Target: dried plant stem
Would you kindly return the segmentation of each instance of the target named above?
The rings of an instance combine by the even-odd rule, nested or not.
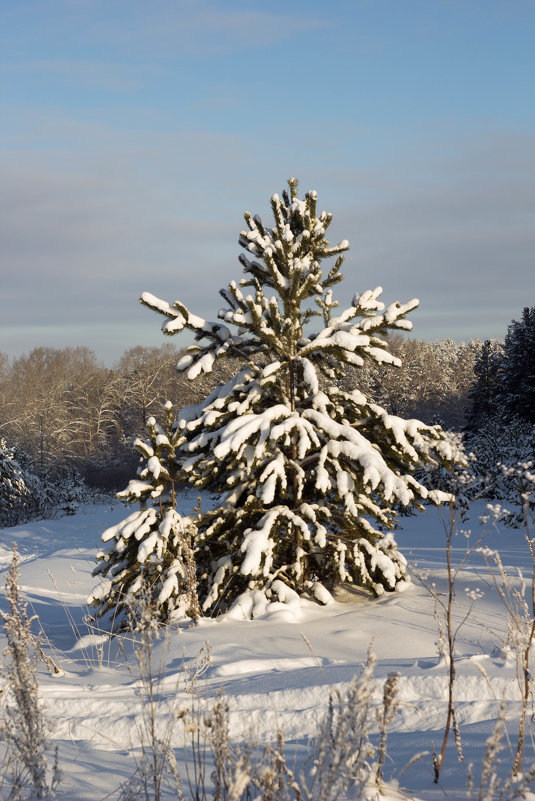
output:
[[[60,779],[56,748],[52,768],[48,766],[47,754],[51,749],[49,737],[49,727],[40,700],[37,672],[39,662],[42,658],[50,669],[53,665],[45,657],[38,638],[31,631],[32,618],[28,617],[26,604],[23,599],[19,581],[20,575],[20,561],[17,549],[14,543],[12,562],[7,574],[5,594],[9,607],[9,612],[0,611],[7,640],[7,662],[5,668],[7,701],[3,718],[0,724],[0,736],[7,741],[9,752],[8,760],[11,772],[11,791],[9,798],[29,797],[43,801],[51,801],[56,798],[56,792]]]
[[[454,597],[455,575],[457,571],[453,570],[451,555],[452,541],[455,525],[455,515],[452,503],[450,509],[450,522],[447,535],[446,549],[448,584],[448,594],[444,609],[445,614],[448,669],[448,703],[447,716],[441,750],[434,760],[435,783],[438,783],[451,728],[454,728],[459,752],[460,741],[460,736],[455,715],[453,690],[456,676],[455,655],[455,639],[456,633],[453,628],[452,612]],[[458,752],[460,761],[462,761],[462,753]]]
[[[531,692],[531,685],[532,681],[529,662],[531,649],[535,635],[535,549],[533,541],[530,535],[527,515],[525,523],[527,532],[526,537],[531,554],[533,567],[531,589],[532,599],[532,620],[523,654],[522,665],[522,680],[521,684],[522,704],[521,716],[519,726],[516,755],[514,763],[513,772],[516,776],[520,771],[524,751],[525,737],[525,726],[528,702]]]
[[[530,666],[530,656],[532,647],[535,641],[535,543],[530,531],[530,499],[535,488],[535,475],[531,471],[532,463],[518,463],[516,467],[507,469],[506,473],[517,477],[523,514],[526,541],[531,555],[531,598],[527,601],[525,595],[525,586],[522,573],[518,571],[521,581],[521,589],[515,588],[502,563],[499,552],[482,549],[494,585],[507,613],[509,637],[513,644],[516,658],[517,677],[521,699],[521,710],[516,749],[513,763],[512,774],[517,780],[524,771],[524,752],[526,737],[526,725],[529,701],[533,694],[533,682]],[[494,569],[490,563],[491,557],[494,562]]]
[[[399,705],[398,696],[398,688],[397,686],[399,675],[398,673],[391,673],[388,677],[384,685],[383,692],[383,704],[381,712],[375,710],[380,732],[380,740],[378,750],[378,757],[376,769],[375,780],[378,785],[382,784],[383,778],[383,770],[386,757],[386,748],[388,728],[394,718]]]

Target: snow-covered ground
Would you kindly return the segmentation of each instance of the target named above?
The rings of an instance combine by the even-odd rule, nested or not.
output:
[[[324,713],[333,688],[344,689],[365,661],[370,642],[377,659],[374,705],[381,705],[383,682],[392,671],[398,671],[400,707],[390,728],[385,778],[396,777],[413,755],[441,745],[447,709],[447,666],[438,657],[434,601],[416,578],[410,589],[372,601],[355,592],[344,591],[328,608],[304,601],[299,608],[280,609],[259,620],[245,622],[236,613],[226,619],[202,621],[198,628],[185,628],[156,643],[154,664],[165,663],[165,686],[172,697],[178,684],[178,701],[192,697],[184,692],[184,677],[198,664],[200,651],[209,642],[212,661],[196,684],[204,703],[210,703],[222,689],[230,704],[231,735],[236,742],[252,737],[259,744],[272,741],[278,728],[283,730],[289,751],[302,756]],[[91,575],[101,532],[129,513],[120,503],[82,508],[76,516],[0,530],[0,564],[5,572],[11,559],[11,546],[15,540],[21,555],[21,585],[32,610],[39,616],[49,652],[62,667],[63,676],[50,676],[43,665],[40,675],[40,688],[63,773],[59,797],[81,801],[117,797],[118,788],[134,770],[132,750],[137,744],[140,718],[138,674],[128,641],[121,652],[119,641],[99,638],[84,625],[85,600],[95,583]],[[501,699],[506,699],[506,717],[514,749],[520,710],[520,699],[515,662],[503,647],[507,638],[507,616],[480,553],[472,556],[457,579],[454,621],[461,623],[471,602],[474,608],[459,632],[455,700],[466,762],[459,764],[451,737],[439,785],[434,784],[430,753],[408,769],[399,782],[405,794],[388,791],[386,798],[457,799],[466,798],[468,762],[473,762],[476,799],[485,742],[493,731]],[[431,508],[419,516],[405,517],[397,539],[401,549],[429,586],[434,583],[438,591],[446,589],[445,528],[448,514]],[[508,573],[514,577],[518,568],[531,577],[531,559],[522,531],[496,526],[488,529],[485,544],[498,549]],[[458,561],[483,530],[478,518],[484,511],[484,504],[475,504],[469,521],[455,537],[453,555]],[[513,761],[504,741],[501,771],[506,775]],[[182,729],[177,725],[174,743],[180,761]],[[161,703],[162,722],[166,719],[169,707]],[[532,746],[528,743],[527,764],[532,762]]]

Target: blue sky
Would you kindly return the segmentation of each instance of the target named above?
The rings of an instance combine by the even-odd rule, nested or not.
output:
[[[217,289],[240,277],[237,240],[245,209],[269,219],[269,198],[295,174],[303,191],[317,189],[320,206],[334,213],[331,240],[349,239],[351,245],[337,297],[347,303],[355,292],[382,285],[386,302],[420,297],[422,307],[412,315],[415,336],[426,339],[504,336],[508,323],[535,302],[535,92],[535,0],[341,0],[282,3],[188,0],[0,0],[0,239],[0,350],[14,357],[37,346],[87,345],[109,364],[130,346],[161,344],[160,319],[137,303],[144,289],[171,301],[179,297],[193,312],[214,320],[221,303]]]

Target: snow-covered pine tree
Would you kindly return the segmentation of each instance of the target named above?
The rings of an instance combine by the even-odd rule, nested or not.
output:
[[[497,412],[481,423],[478,429],[468,432],[465,443],[475,457],[473,472],[481,479],[485,497],[502,501],[509,505],[521,505],[520,497],[521,493],[517,472],[519,467],[533,461],[535,450],[535,426],[517,417],[507,420]],[[505,522],[512,525],[523,525],[524,521],[523,513],[521,509],[516,513],[506,517]],[[532,499],[531,506],[535,505]]]
[[[200,613],[196,591],[195,565],[191,542],[194,525],[191,519],[180,515],[176,507],[176,483],[178,464],[175,457],[177,434],[173,427],[174,415],[172,403],[165,403],[165,427],[160,426],[152,416],[146,423],[148,436],[146,440],[136,439],[134,446],[140,456],[138,478],[130,481],[128,487],[117,495],[127,503],[140,503],[140,509],[127,516],[124,520],[103,532],[102,540],[111,544],[96,555],[99,562],[92,575],[106,578],[89,596],[88,604],[93,605],[97,618],[110,611],[117,622],[137,625],[139,617],[148,609],[156,621],[167,622],[187,615],[197,622]]]
[[[503,342],[497,339],[486,339],[475,359],[474,368],[475,381],[469,394],[470,406],[467,416],[467,430],[474,431],[487,425],[489,421],[497,411],[497,397],[500,391],[500,383],[499,378],[503,360]]]
[[[309,192],[300,200],[295,179],[289,180],[289,190],[271,200],[275,226],[265,227],[260,218],[246,213],[247,230],[241,232],[239,243],[247,252],[239,257],[247,277],[219,291],[228,306],[217,314],[221,322],[208,322],[190,313],[180,300],[170,304],[144,292],[140,302],[167,317],[163,332],[172,335],[186,328],[194,332],[198,343],[189,347],[177,366],[191,379],[211,370],[216,359],[229,355],[242,357],[245,367],[198,406],[186,407],[179,414],[181,472],[197,487],[219,494],[219,506],[203,514],[198,526],[196,553],[202,610],[216,614],[249,590],[260,608],[270,599],[284,601],[296,593],[307,593],[324,602],[334,586],[344,583],[364,586],[376,594],[405,586],[407,565],[392,535],[397,505],[421,507],[423,498],[438,503],[451,497],[438,491],[429,491],[413,477],[414,468],[425,463],[445,464],[463,458],[439,427],[389,415],[357,389],[348,392],[338,388],[347,365],[363,365],[366,359],[399,366],[382,337],[388,330],[409,330],[413,325],[404,318],[419,302],[393,303],[385,309],[379,299],[381,288],[355,295],[349,307],[336,316],[332,288],[342,280],[341,268],[348,241],[331,246],[325,236],[333,215],[316,211],[316,192]],[[324,323],[316,333],[309,332],[307,324],[319,313]],[[335,257],[334,265],[323,275],[321,262]]]
[[[31,519],[39,513],[42,500],[42,491],[40,481],[31,470],[30,461],[24,453],[9,445],[4,438],[0,438],[0,526],[13,526]]]
[[[504,345],[500,376],[500,394],[498,398],[502,413],[509,420],[516,417],[535,425],[535,307],[524,307],[521,321],[513,320],[509,326]]]

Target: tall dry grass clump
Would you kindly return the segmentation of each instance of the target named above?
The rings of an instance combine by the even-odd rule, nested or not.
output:
[[[39,639],[31,631],[32,618],[28,614],[19,584],[20,570],[20,560],[16,545],[14,545],[12,562],[7,574],[5,593],[9,608],[7,612],[0,611],[7,643],[2,671],[3,685],[2,689],[3,713],[0,722],[0,736],[6,744],[4,786],[9,786],[9,799],[34,799],[48,801],[55,799],[60,777],[57,760],[57,751],[53,751],[49,737],[49,728],[40,698],[37,674],[39,662],[43,660],[51,667],[43,652]]]

